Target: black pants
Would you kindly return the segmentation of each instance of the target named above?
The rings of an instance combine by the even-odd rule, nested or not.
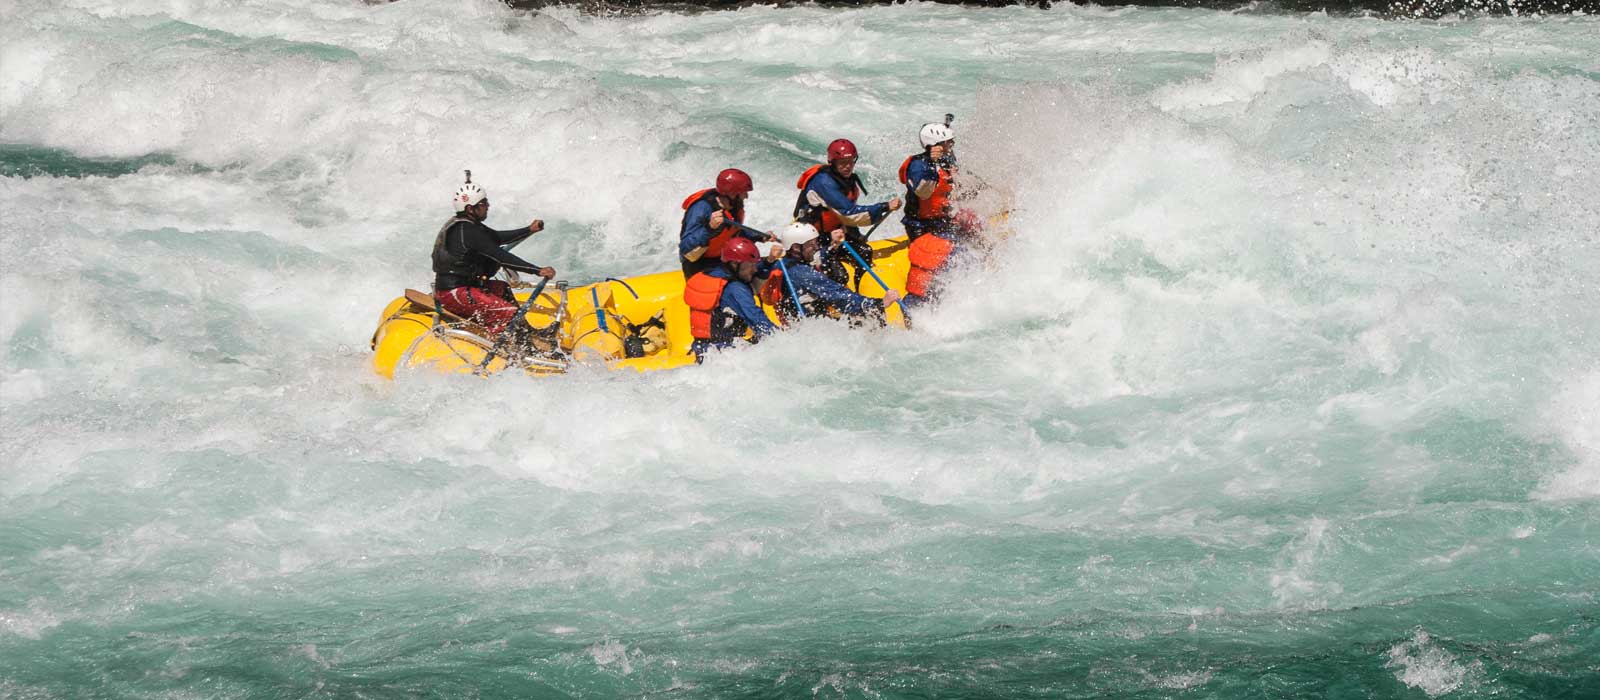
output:
[[[844,240],[865,262],[865,268],[842,246],[836,249],[824,248],[821,253],[821,270],[825,276],[839,283],[855,289],[859,289],[861,279],[867,274],[866,269],[875,265],[872,255],[872,250],[865,235],[858,228],[847,228]],[[854,267],[853,277],[845,268],[845,262]]]
[[[720,259],[707,254],[695,261],[689,261],[680,257],[681,264],[684,275],[686,281],[690,278],[699,273],[713,268],[720,264]]]

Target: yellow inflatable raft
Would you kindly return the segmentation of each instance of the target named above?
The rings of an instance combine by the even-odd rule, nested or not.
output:
[[[563,373],[574,361],[643,372],[671,368],[693,363],[688,309],[683,300],[684,279],[680,271],[675,270],[571,287],[561,281],[547,286],[525,316],[534,328],[543,330],[542,351],[510,362],[535,375]],[[509,362],[501,352],[489,357],[495,341],[479,326],[439,309],[430,294],[408,289],[385,308],[372,341],[374,371],[391,379],[398,373],[421,368],[447,373],[486,374],[506,369]],[[886,284],[903,292],[908,271],[907,242],[904,236],[872,242],[876,271]],[[858,293],[881,298],[885,291],[869,276],[864,276]],[[902,324],[897,305],[887,312],[890,324]],[[527,302],[529,290],[518,293],[519,302]],[[774,310],[768,307],[767,314],[778,323]]]

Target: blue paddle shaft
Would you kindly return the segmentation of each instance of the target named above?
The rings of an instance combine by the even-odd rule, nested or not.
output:
[[[806,315],[799,299],[798,294],[788,273],[784,259],[780,258],[777,262],[791,296],[794,301],[799,317],[803,319]]]
[[[841,241],[841,245],[853,256],[856,261],[880,286],[886,292],[891,289],[854,249],[848,242]],[[738,222],[739,227],[744,230],[751,233],[766,237],[766,233]],[[788,279],[786,271],[784,279]],[[798,297],[797,299],[797,308],[798,306]],[[881,219],[879,223],[883,223]]]
[[[871,277],[887,292],[890,288],[854,249],[847,241],[841,241],[841,244],[844,248]]]

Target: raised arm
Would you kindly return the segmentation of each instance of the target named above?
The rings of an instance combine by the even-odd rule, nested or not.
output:
[[[502,248],[501,233],[479,226],[468,226],[463,236],[464,247],[494,261],[503,267],[521,272],[538,274],[542,268],[526,261]],[[521,229],[531,234],[529,229]]]
[[[889,203],[880,203],[864,205],[851,201],[833,178],[820,176],[813,177],[810,188],[820,195],[826,207],[834,211],[847,226],[868,226],[880,220],[890,212]]]
[[[710,201],[699,201],[685,210],[683,231],[679,246],[679,255],[687,260],[694,250],[707,248],[716,234],[709,226],[709,218],[717,209]]]

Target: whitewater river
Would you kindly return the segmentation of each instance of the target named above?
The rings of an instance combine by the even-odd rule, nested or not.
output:
[[[1591,698],[1600,695],[1600,33],[1600,17],[1400,21],[1341,16],[1124,8],[805,7],[611,17],[511,9],[490,0],[0,1],[0,698]],[[645,376],[585,368],[555,380],[373,375],[368,344],[383,306],[405,287],[429,288],[428,251],[465,167],[489,190],[499,229],[543,217],[549,228],[517,251],[575,281],[673,268],[681,200],[730,165],[755,176],[749,219],[765,229],[787,221],[797,175],[840,135],[858,143],[870,200],[886,198],[920,125],[949,111],[966,171],[988,182],[988,208],[1012,204],[1011,236],[986,265],[956,271],[954,297],[909,332],[865,332],[819,321],[699,367]]]

